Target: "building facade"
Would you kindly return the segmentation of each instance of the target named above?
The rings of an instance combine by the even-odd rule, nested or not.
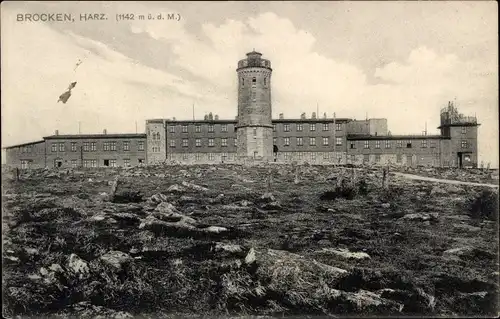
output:
[[[388,130],[387,119],[369,119],[358,121],[347,118],[327,117],[326,113],[320,118],[314,113],[307,119],[304,112],[299,118],[285,119],[282,113],[278,119],[272,119],[271,78],[272,72],[271,61],[261,58],[263,54],[253,51],[237,63],[238,89],[237,117],[233,120],[221,119],[211,113],[200,120],[151,119],[146,121],[146,132],[142,134],[130,134],[54,135],[46,137],[39,141],[6,147],[7,165],[21,168],[38,167],[96,167],[167,163],[204,164],[270,162],[289,162],[319,164],[388,164],[412,166],[463,167],[477,167],[477,130],[479,125],[476,118],[462,115],[451,102],[440,111],[440,135],[392,135]]]

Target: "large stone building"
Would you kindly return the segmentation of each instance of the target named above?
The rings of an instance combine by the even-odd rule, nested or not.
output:
[[[369,119],[358,121],[346,118],[327,117],[326,112],[321,118],[315,113],[308,119],[304,112],[299,118],[285,119],[282,113],[278,119],[272,119],[271,76],[273,71],[269,60],[263,59],[260,53],[253,51],[244,59],[239,61],[236,70],[238,78],[238,113],[235,120],[220,119],[210,113],[202,120],[151,119],[146,121],[146,132],[142,134],[130,134],[54,135],[46,137],[41,141],[6,147],[7,165],[23,168],[32,167],[93,167],[167,163],[212,163],[291,162],[317,164],[357,164],[366,163],[377,164],[416,165],[447,167],[477,167],[477,118],[460,115],[451,102],[441,112],[439,135],[390,135],[386,119]]]

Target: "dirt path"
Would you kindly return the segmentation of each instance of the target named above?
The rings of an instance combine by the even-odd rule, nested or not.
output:
[[[444,179],[439,179],[435,178],[416,175],[397,172],[394,172],[395,175],[410,179],[434,182],[452,184],[468,185],[475,186],[484,186],[488,187],[497,188],[500,186],[498,185],[492,184],[478,183],[461,181]]]

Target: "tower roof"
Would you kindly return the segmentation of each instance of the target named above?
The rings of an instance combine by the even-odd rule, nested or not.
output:
[[[255,51],[255,48],[254,50],[246,54],[248,56],[253,55],[257,55],[261,56],[263,55],[259,52]]]

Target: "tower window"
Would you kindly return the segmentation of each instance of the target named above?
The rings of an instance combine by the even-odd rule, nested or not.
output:
[[[252,79],[252,83],[256,83],[256,77],[253,77]]]
[[[253,135],[255,139],[257,136],[257,129],[255,128],[253,128]]]
[[[267,79],[268,78],[264,77],[264,84],[266,87],[267,83]]]
[[[241,78],[242,84],[243,87],[245,84],[244,78]]]

